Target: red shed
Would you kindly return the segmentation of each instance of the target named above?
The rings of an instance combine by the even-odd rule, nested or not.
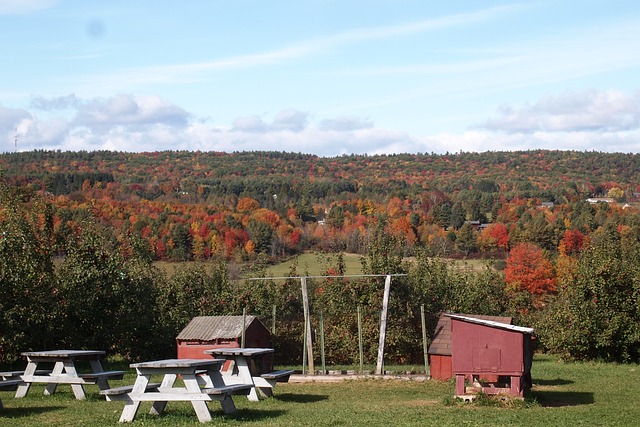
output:
[[[243,321],[243,316],[199,316],[192,319],[176,338],[177,346],[177,355],[178,359],[191,358],[200,359],[211,357],[204,354],[205,350],[224,347],[239,348],[241,344]],[[270,332],[257,317],[248,315],[245,319],[245,340],[244,347],[272,347]]]
[[[431,378],[445,381],[453,378],[452,364],[451,317],[441,314],[435,329],[432,341],[429,347],[428,352],[430,371]],[[469,314],[449,313],[463,316],[495,321],[508,324],[512,322],[511,317],[488,316],[482,315]]]
[[[507,393],[516,396],[522,397],[525,389],[531,387],[531,368],[533,355],[532,328],[521,327],[498,322],[451,314],[445,314],[451,318],[452,338],[452,369],[456,379],[456,396],[466,396],[465,376],[470,375],[474,380],[474,391],[481,391],[487,394]],[[482,374],[489,374],[508,379],[506,386],[493,383],[486,386],[479,384],[478,379]]]

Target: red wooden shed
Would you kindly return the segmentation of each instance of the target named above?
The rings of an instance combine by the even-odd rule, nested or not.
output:
[[[243,322],[245,326],[245,340],[244,347],[261,347],[268,348],[272,347],[270,332],[257,317],[248,315],[243,321],[243,316],[202,316],[194,317],[176,337],[177,349],[177,355],[178,359],[191,358],[199,359],[212,357],[204,354],[204,350],[227,347],[236,348],[241,346]]]
[[[516,396],[522,397],[525,389],[531,387],[531,376],[530,372],[533,358],[533,329],[487,320],[451,314],[445,314],[451,318],[452,340],[452,369],[456,379],[456,396],[462,397],[467,395],[467,391],[481,391],[487,394],[507,393]],[[503,378],[507,378],[507,385],[495,383],[484,385],[479,383],[479,377],[484,374],[491,374]],[[468,374],[473,378],[475,387],[469,389],[465,385],[465,378]]]
[[[443,312],[440,316],[434,332],[433,338],[428,350],[428,354],[431,378],[434,379],[446,381],[453,378],[452,364],[451,317],[445,316]],[[449,313],[469,317],[495,321],[508,324],[512,322],[511,317],[490,316],[470,314]]]

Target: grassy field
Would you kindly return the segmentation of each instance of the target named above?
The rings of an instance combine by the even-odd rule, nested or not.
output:
[[[274,277],[280,277],[287,276],[290,272],[291,266],[297,261],[297,269],[298,275],[307,275],[311,276],[318,275],[324,275],[328,266],[322,255],[314,253],[304,253],[292,259],[275,265],[267,269],[267,274]],[[353,254],[344,254],[344,259],[346,270],[345,274],[350,275],[356,275],[362,273],[361,255]],[[335,257],[332,257],[332,264],[335,260]]]
[[[328,266],[335,262],[335,257],[331,257],[316,253],[304,253],[285,261],[268,267],[266,271],[268,276],[273,277],[284,277],[289,275],[293,263],[297,261],[297,274],[300,276],[306,275],[311,276],[324,275]],[[343,254],[347,275],[357,275],[362,273],[361,255],[357,254]],[[469,260],[453,260],[454,264],[463,270],[472,271],[478,271],[485,268],[487,261],[479,259],[471,259]],[[194,262],[175,262],[159,261],[154,264],[170,276],[174,274],[177,269]],[[326,263],[329,258],[331,259],[331,264]]]
[[[346,381],[338,383],[297,383],[279,384],[275,391],[275,397],[258,402],[250,402],[242,396],[234,397],[238,411],[235,415],[224,415],[217,403],[213,405],[213,421],[208,425],[221,426],[365,426],[369,427],[414,426],[636,426],[640,420],[640,406],[636,402],[640,371],[640,366],[597,363],[563,363],[551,356],[536,356],[532,369],[534,388],[524,401],[466,403],[456,402],[452,397],[454,387],[452,382],[371,379]],[[0,411],[0,426],[116,426],[123,407],[123,402],[107,402],[99,396],[95,386],[88,386],[88,400],[76,402],[69,386],[59,386],[59,392],[52,396],[42,396],[43,386],[34,386],[24,399],[13,399],[13,392],[0,391],[5,408]],[[200,426],[190,404],[169,402],[166,412],[160,417],[148,415],[150,404],[143,404],[133,425],[158,426]],[[134,383],[134,375],[130,371],[122,381],[112,381],[112,386]]]

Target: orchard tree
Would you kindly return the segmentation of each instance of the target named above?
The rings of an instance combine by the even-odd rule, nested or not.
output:
[[[50,334],[53,318],[50,310],[54,291],[54,270],[52,256],[54,250],[53,217],[51,205],[37,195],[26,193],[5,185],[0,180],[0,362],[10,362],[16,359],[21,351],[47,347],[53,345]]]
[[[537,328],[543,345],[550,351],[560,354],[566,359],[589,360],[600,360],[637,363],[640,359],[640,272],[640,238],[630,239],[623,239],[615,226],[610,226],[602,229],[594,235],[589,246],[583,250],[578,261],[573,280],[560,288],[558,298],[545,313]]]

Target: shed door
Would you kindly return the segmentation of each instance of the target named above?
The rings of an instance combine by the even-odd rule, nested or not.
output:
[[[473,369],[476,372],[498,372],[501,365],[501,352],[500,348],[473,347],[472,359]]]

